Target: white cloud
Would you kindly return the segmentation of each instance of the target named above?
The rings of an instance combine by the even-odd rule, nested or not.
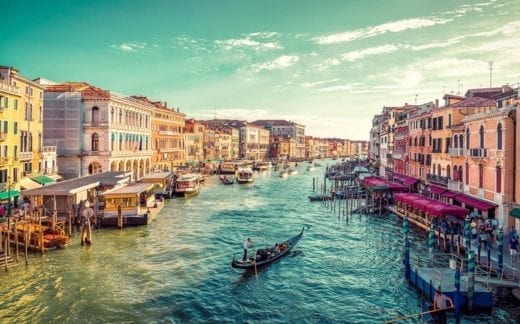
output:
[[[130,53],[145,49],[146,45],[146,43],[138,42],[123,42],[125,43],[117,44],[113,44],[109,47],[119,51],[124,52]]]
[[[250,38],[243,38],[241,39],[236,39],[216,40],[215,43],[216,47],[220,48],[224,50],[231,50],[237,48],[250,48],[258,51],[280,49],[284,48],[277,42],[261,42],[254,40]]]
[[[354,85],[350,84],[346,84],[342,85],[338,85],[322,88],[318,89],[318,91],[325,92],[330,92],[345,91],[349,91],[354,90]]]
[[[323,81],[307,82],[300,84],[301,87],[306,88],[313,88],[317,86],[327,84],[336,82],[340,80],[338,77],[337,79],[325,80]]]
[[[400,47],[392,44],[388,44],[380,46],[373,47],[360,50],[352,51],[341,55],[342,59],[351,62],[359,60],[369,56],[382,54],[394,52],[398,50]]]
[[[313,65],[314,68],[318,70],[323,70],[328,68],[332,66],[336,66],[340,64],[341,63],[339,59],[335,58],[330,58],[324,61],[324,62]]]
[[[421,73],[415,70],[409,70],[411,71],[406,71],[404,74],[399,76],[399,78],[395,78],[394,81],[398,84],[399,84],[400,88],[413,88],[417,86],[423,79]]]
[[[263,63],[259,63],[251,65],[250,70],[252,72],[260,72],[265,70],[269,71],[287,68],[295,64],[300,60],[299,56],[284,55],[277,58],[271,61]]]
[[[383,24],[379,25],[356,30],[324,36],[314,38],[315,42],[323,45],[347,42],[372,37],[390,32],[393,33],[401,32],[410,29],[416,29],[448,23],[452,19],[447,19],[433,18],[429,19],[425,18],[410,18],[412,19],[407,19]]]

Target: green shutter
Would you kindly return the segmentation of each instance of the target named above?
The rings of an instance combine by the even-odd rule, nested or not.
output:
[[[7,110],[8,106],[8,97],[5,97],[4,100],[4,104],[5,102],[4,106]]]
[[[18,100],[16,99],[14,99],[14,110],[17,110],[18,108]]]
[[[4,131],[3,129],[4,133],[8,133],[8,121],[4,121]]]
[[[520,208],[513,208],[510,212],[510,216],[512,216],[512,217],[520,219]]]
[[[16,136],[18,129],[18,123],[16,122],[14,122],[14,133]]]

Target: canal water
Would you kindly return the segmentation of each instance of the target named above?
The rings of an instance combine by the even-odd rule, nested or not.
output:
[[[420,295],[403,280],[401,223],[396,216],[353,216],[347,224],[344,217],[339,218],[321,203],[309,203],[307,196],[312,194],[312,177],[319,177],[322,183],[324,166],[313,172],[306,171],[307,162],[298,166],[299,174],[283,179],[275,171],[258,173],[255,184],[226,186],[218,183],[216,177],[208,179],[197,197],[167,201],[165,207],[150,226],[137,228],[126,228],[122,231],[110,229],[94,230],[93,246],[81,247],[76,233],[69,248],[31,257],[29,267],[20,266],[6,274],[0,271],[0,322],[281,322],[380,322],[420,311]],[[241,257],[243,240],[250,236],[256,243],[252,250],[284,240],[297,234],[302,228],[306,228],[303,238],[288,256],[255,274],[231,268],[230,264],[234,254]],[[520,316],[516,302],[509,291],[498,291],[497,305],[490,314],[464,315],[461,322],[515,322]],[[411,229],[412,251],[427,254],[425,234]]]

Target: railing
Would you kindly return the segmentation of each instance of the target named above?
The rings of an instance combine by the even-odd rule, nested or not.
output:
[[[127,150],[123,151],[112,151],[110,152],[112,157],[123,157],[142,156],[150,156],[154,153],[150,150],[143,150],[139,151],[139,150],[134,151],[130,150]]]
[[[55,153],[56,151],[56,146],[43,146],[42,151],[42,152],[47,153]]]
[[[457,181],[449,180],[448,183],[448,189],[457,191],[462,192],[463,192],[463,183],[461,181]]]
[[[476,148],[472,149],[466,149],[465,152],[465,156],[474,157],[480,157],[482,158],[487,156],[487,149],[483,148]]]
[[[16,87],[11,85],[4,82],[0,82],[0,90],[1,90],[12,93],[17,94],[19,94],[19,89]]]
[[[158,132],[160,136],[161,135],[178,135],[182,134],[180,132],[170,131],[165,131],[163,130]]]
[[[484,189],[482,188],[478,188],[477,192],[477,196],[480,198],[484,198]]]
[[[450,156],[456,156],[460,157],[464,156],[464,149],[462,148],[449,148],[449,152],[448,152]]]
[[[19,159],[23,161],[26,160],[32,160],[33,158],[33,154],[34,156],[33,152],[20,152],[19,155]]]
[[[437,183],[442,184],[446,186],[448,185],[449,178],[437,175],[431,174],[427,174],[427,179],[428,181]]]

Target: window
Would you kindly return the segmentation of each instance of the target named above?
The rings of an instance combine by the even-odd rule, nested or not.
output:
[[[498,150],[502,150],[503,148],[503,143],[502,129],[502,125],[499,123],[497,127],[497,148]]]
[[[17,110],[18,108],[18,99],[14,99],[14,110]]]
[[[496,191],[497,193],[501,193],[501,180],[502,172],[501,167],[496,167]]]
[[[114,123],[115,122],[114,119],[114,108],[111,108],[110,123]]]
[[[484,169],[483,165],[481,163],[479,166],[479,188],[483,188]]]
[[[469,185],[469,163],[466,163],[465,168],[465,184],[468,185]]]
[[[440,177],[441,175],[441,166],[439,163],[437,166],[437,171],[438,171],[437,173]]]
[[[458,181],[459,180],[458,177],[458,170],[457,166],[454,166],[453,171],[453,179],[454,181]]]
[[[433,175],[435,175],[436,167],[435,163],[434,165],[433,163],[432,168]]]
[[[454,134],[453,143],[454,148],[458,148],[458,137],[459,136],[455,135]]]
[[[462,134],[460,135],[459,136],[459,147],[462,148],[463,148],[463,142],[464,138]]]
[[[3,131],[4,133],[8,133],[8,121],[4,121],[4,127]]]
[[[95,105],[92,109],[92,124],[95,125],[99,123],[99,108],[96,106]]]
[[[99,151],[99,135],[96,133],[95,132],[92,136],[92,151]]]
[[[479,132],[480,148],[484,148],[484,126],[482,125],[481,124]]]
[[[470,131],[468,127],[466,130],[466,149],[469,149],[470,147]]]
[[[446,169],[447,171],[446,170],[446,175],[448,179],[451,179],[451,172],[450,165],[448,165]]]
[[[17,135],[18,127],[18,123],[16,122],[14,122],[14,134]]]

